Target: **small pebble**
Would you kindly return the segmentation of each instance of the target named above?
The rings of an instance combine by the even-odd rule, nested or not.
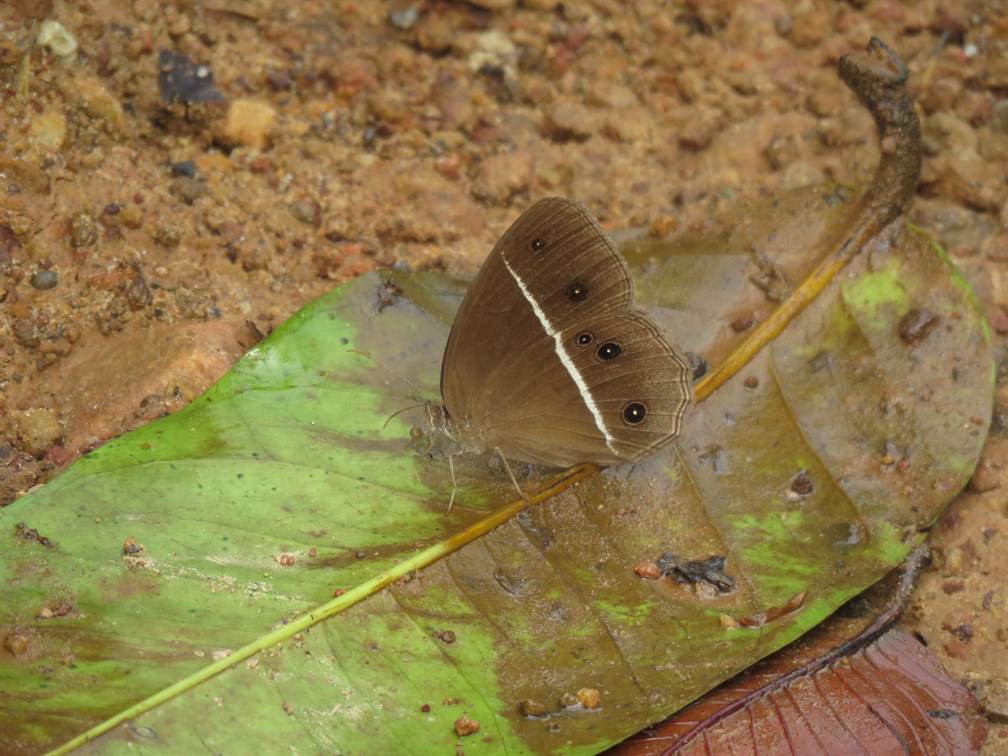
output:
[[[31,284],[35,289],[42,290],[47,290],[55,288],[58,283],[58,272],[50,270],[43,270],[35,272],[31,279]]]
[[[982,458],[974,472],[969,484],[970,490],[976,493],[984,493],[999,488],[1001,484],[1002,471],[997,467]]]
[[[419,18],[419,10],[416,4],[411,4],[406,7],[390,11],[388,17],[391,24],[396,28],[405,31],[410,30],[417,22]]]
[[[964,642],[956,639],[943,644],[943,649],[947,655],[955,659],[962,661],[966,660],[969,656],[970,651],[968,645]]]
[[[15,417],[15,428],[24,450],[35,457],[40,457],[63,436],[63,431],[57,416],[53,410],[46,408],[32,408],[21,413]]]
[[[597,689],[589,688],[583,688],[578,690],[577,695],[578,702],[587,709],[592,710],[600,709],[602,702],[602,698],[600,693]]]
[[[190,178],[195,178],[197,174],[197,170],[194,162],[190,160],[177,162],[172,164],[171,169],[173,174]]]
[[[54,55],[65,63],[72,62],[78,48],[78,43],[73,34],[57,21],[51,19],[43,22],[36,39],[38,45],[49,48]]]
[[[229,106],[222,129],[221,135],[227,144],[262,149],[266,147],[276,118],[276,111],[269,103],[248,99],[235,99]]]
[[[134,205],[129,205],[120,208],[118,215],[123,225],[131,229],[136,229],[140,227],[143,221],[143,213],[139,208]]]
[[[482,161],[473,180],[472,192],[476,197],[498,204],[506,204],[512,196],[526,192],[535,174],[534,162],[530,153],[522,149],[490,156]]]
[[[524,699],[519,705],[519,710],[524,717],[541,717],[547,715],[547,709],[545,705],[532,699]]]
[[[463,737],[479,732],[480,726],[478,722],[465,715],[462,715],[455,721],[454,728],[458,736]]]
[[[546,135],[558,141],[587,139],[591,135],[592,125],[592,120],[585,108],[579,103],[569,100],[561,100],[556,102],[547,110],[543,125]]]
[[[652,220],[648,230],[649,235],[655,238],[665,238],[670,236],[678,227],[679,222],[677,217],[672,215],[662,215]]]
[[[4,646],[14,657],[21,656],[27,653],[30,645],[28,636],[22,633],[15,632],[7,636],[4,640]]]
[[[634,567],[634,571],[638,576],[646,579],[653,580],[660,578],[662,574],[661,570],[655,562],[651,561],[643,561],[638,563]]]
[[[164,224],[160,224],[154,228],[153,236],[154,240],[163,247],[170,248],[177,247],[181,240],[181,233],[175,226]]]
[[[70,237],[72,246],[76,248],[90,246],[96,242],[98,237],[98,228],[96,223],[90,215],[85,212],[79,212],[70,217]]]
[[[66,135],[66,119],[63,113],[57,110],[49,110],[32,118],[29,132],[31,140],[38,147],[47,151],[58,152],[64,146]]]
[[[313,200],[300,200],[290,204],[290,210],[293,216],[303,223],[316,226],[320,225],[321,219],[321,209],[318,203]]]
[[[971,541],[967,540],[964,544],[951,547],[945,551],[944,558],[944,571],[951,576],[967,577],[971,571],[973,559],[973,549]]]

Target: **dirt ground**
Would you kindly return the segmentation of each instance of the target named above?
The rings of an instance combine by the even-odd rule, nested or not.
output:
[[[1008,2],[943,1],[680,2],[595,0],[352,1],[328,0],[8,0],[0,14],[0,506],[48,479],[82,451],[194,399],[263,334],[333,285],[381,265],[473,271],[510,221],[535,198],[555,193],[583,200],[607,227],[650,226],[658,234],[690,228],[739,198],[822,182],[865,183],[879,155],[870,119],[835,76],[835,60],[877,34],[905,58],[924,127],[926,159],[911,218],[941,240],[973,284],[993,327],[1001,357],[1008,324]],[[989,753],[1008,750],[1008,590],[1001,578],[1008,558],[1008,378],[1001,372],[992,436],[975,479],[934,530],[935,563],[921,582],[903,624],[928,642],[953,676],[969,681],[993,716]]]

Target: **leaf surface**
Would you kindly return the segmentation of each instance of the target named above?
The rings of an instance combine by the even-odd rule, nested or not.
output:
[[[447,466],[412,452],[408,434],[424,411],[385,418],[410,403],[411,383],[434,398],[443,344],[462,288],[438,276],[365,276],[308,305],[187,408],[97,449],[51,483],[0,511],[0,573],[5,599],[0,609],[0,743],[6,751],[52,747],[174,683],[180,694],[97,741],[100,751],[127,750],[129,743],[170,751],[280,749],[423,753],[455,747],[454,722],[465,713],[481,730],[462,739],[467,753],[595,752],[666,716],[809,629],[897,564],[972,472],[990,419],[993,372],[989,334],[969,291],[944,257],[917,232],[896,227],[871,245],[773,344],[690,414],[680,440],[640,465],[609,468],[383,591],[371,591],[423,549],[444,547],[514,497],[508,477],[490,457],[459,460],[460,492],[452,512],[444,511],[451,489]],[[843,227],[851,209],[828,193],[806,193],[772,220],[762,211],[743,211],[719,234],[672,243],[625,242],[624,250],[637,271],[639,297],[685,348],[716,362],[742,338],[732,324],[743,314],[759,319],[774,305],[765,295],[767,275],[785,290],[799,282]],[[723,554],[736,588],[728,593],[637,576],[634,565],[667,552],[690,560]],[[285,622],[356,586],[372,596],[307,631],[284,634]],[[280,628],[265,651],[207,681],[190,685],[187,676]],[[915,308],[937,318],[921,338],[901,338],[901,324]],[[583,688],[600,692],[599,710],[559,703]],[[542,704],[549,716],[523,717],[522,702]],[[130,537],[143,552],[123,555]]]

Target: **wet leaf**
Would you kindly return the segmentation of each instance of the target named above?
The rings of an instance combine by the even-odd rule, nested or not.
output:
[[[990,419],[993,370],[988,334],[968,289],[941,254],[915,231],[897,227],[872,244],[775,342],[691,413],[681,440],[640,465],[606,469],[417,573],[419,555],[445,556],[514,496],[506,474],[490,457],[458,461],[461,489],[451,514],[444,511],[452,487],[446,465],[413,452],[409,432],[423,410],[386,418],[408,404],[417,383],[426,398],[436,397],[441,351],[463,287],[435,276],[365,276],[310,304],[247,355],[211,391],[181,411],[103,446],[48,485],[0,511],[1,637],[17,639],[16,653],[0,645],[0,744],[26,750],[56,745],[161,690],[156,708],[107,734],[101,747],[117,751],[128,740],[177,750],[252,747],[389,752],[412,742],[450,750],[463,716],[481,728],[465,738],[465,750],[593,752],[663,718],[812,627],[893,567],[971,475]],[[744,336],[730,325],[743,313],[760,320],[773,304],[753,278],[770,270],[781,288],[794,286],[833,243],[853,210],[821,192],[778,203],[779,217],[754,208],[724,223],[733,232],[663,244],[626,242],[626,254],[636,264],[640,297],[684,347],[716,365]],[[723,585],[641,577],[634,566],[667,555],[711,567]],[[900,335],[901,322],[913,308],[926,308],[939,322],[910,343]],[[334,596],[341,613],[308,630],[292,620]],[[229,653],[250,643],[261,653],[232,668]],[[62,601],[77,611],[41,620],[39,611]],[[207,681],[186,678],[206,668],[227,671]]]

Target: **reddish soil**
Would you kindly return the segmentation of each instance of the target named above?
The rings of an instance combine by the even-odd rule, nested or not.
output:
[[[877,34],[906,59],[924,128],[927,161],[910,218],[936,235],[974,286],[993,327],[1001,356],[1008,322],[1008,3],[959,1],[619,2],[613,0],[325,1],[211,0],[10,0],[0,13],[0,506],[50,478],[83,450],[193,400],[252,344],[306,302],[361,272],[395,264],[472,271],[512,219],[536,198],[555,193],[583,200],[607,227],[649,226],[659,235],[694,226],[739,198],[822,182],[865,183],[878,156],[871,120],[837,79],[834,61]],[[971,489],[957,500],[933,535],[936,564],[922,579],[904,625],[927,640],[954,676],[970,681],[998,723],[1008,715],[1008,596],[1000,572],[1008,560],[1008,385],[999,387],[994,431]],[[194,64],[190,83],[206,103],[167,102],[158,86],[161,50],[180,52]],[[1008,749],[1008,728],[995,723],[986,749],[992,754]]]

